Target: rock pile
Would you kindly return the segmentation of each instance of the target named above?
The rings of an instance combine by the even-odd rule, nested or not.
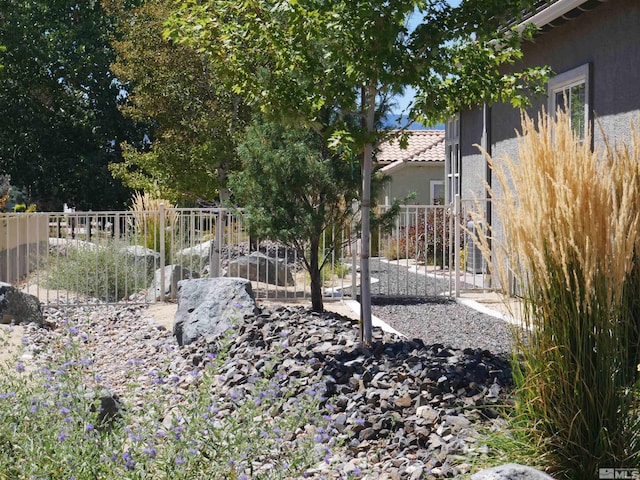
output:
[[[407,341],[374,328],[374,346],[365,350],[359,345],[357,322],[334,314],[317,314],[300,307],[278,307],[238,321],[228,346],[229,354],[223,366],[225,374],[218,379],[220,392],[240,387],[246,396],[252,394],[252,378],[277,374],[278,382],[295,396],[310,388],[323,388],[330,428],[327,433],[335,447],[332,462],[321,462],[308,473],[308,478],[344,478],[391,479],[450,478],[470,473],[475,458],[487,453],[487,447],[479,443],[479,427],[502,428],[495,407],[505,402],[511,379],[508,361],[487,351],[469,349],[455,350],[442,345],[427,345],[420,339]],[[103,384],[144,415],[144,402],[135,398],[136,392],[157,391],[157,398],[167,406],[167,416],[171,416],[171,408],[187,396],[191,385],[197,382],[197,373],[220,347],[220,337],[209,336],[180,348],[169,332],[146,317],[143,309],[110,307],[106,310],[49,311],[47,323],[78,322]],[[61,329],[46,330],[32,328],[27,333],[27,347],[38,361],[46,362],[63,343]],[[164,379],[177,378],[171,388],[167,388],[168,381],[158,382],[160,370]],[[133,391],[125,386],[133,380],[137,386]],[[367,472],[364,478],[356,472]]]
[[[488,427],[499,422],[496,405],[505,403],[506,389],[511,383],[511,373],[508,361],[487,351],[467,349],[453,350],[441,345],[426,345],[419,339],[408,341],[375,329],[375,342],[370,349],[359,347],[357,322],[334,314],[317,314],[301,308],[285,307],[270,311],[266,310],[253,318],[246,317],[236,328],[237,335],[231,342],[227,379],[235,384],[248,383],[250,378],[265,374],[265,368],[272,368],[264,359],[275,357],[279,359],[278,373],[286,377],[292,390],[304,390],[309,385],[324,384],[327,408],[331,413],[332,432],[345,447],[339,466],[322,464],[312,473],[319,478],[332,478],[332,474],[345,475],[355,469],[372,471],[376,475],[368,478],[447,478],[470,472],[472,457],[486,453],[486,447],[477,446],[479,424]],[[195,364],[206,361],[207,354],[216,349],[216,342],[201,340],[182,351]]]

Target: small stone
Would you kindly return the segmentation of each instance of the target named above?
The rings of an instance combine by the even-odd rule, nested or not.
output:
[[[410,395],[404,395],[400,397],[396,397],[394,400],[394,404],[397,406],[403,407],[404,408],[409,407],[412,403],[412,399]]]

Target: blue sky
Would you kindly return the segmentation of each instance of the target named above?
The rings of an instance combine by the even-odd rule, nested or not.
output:
[[[397,113],[399,113],[406,109],[409,104],[413,99],[416,93],[415,89],[408,86],[403,96],[398,97],[397,100],[398,105],[395,109]],[[414,29],[417,24],[422,20],[422,16],[418,12],[414,12],[409,19],[408,25],[407,25],[410,32]],[[454,7],[459,6],[462,0],[449,0],[448,3]]]

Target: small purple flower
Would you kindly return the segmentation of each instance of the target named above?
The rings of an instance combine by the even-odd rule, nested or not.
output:
[[[77,327],[73,326],[70,326],[68,330],[71,335],[77,335],[79,333],[79,329]]]
[[[65,407],[61,407],[58,412],[64,415],[71,413],[69,409]]]
[[[65,440],[69,437],[69,434],[63,430],[60,430],[58,435],[57,438],[59,442],[63,442]]]
[[[94,426],[93,424],[89,423],[88,422],[85,426],[85,431],[88,432],[93,431],[95,427]]]
[[[133,441],[137,443],[143,441],[143,436],[132,433],[134,432],[129,432],[128,437]]]
[[[146,447],[143,449],[143,453],[147,454],[149,457],[154,458],[156,457],[157,453],[155,449],[151,447]]]
[[[177,457],[175,460],[175,463],[180,465],[186,463],[186,461],[185,459],[181,457]]]
[[[329,454],[327,454],[323,459],[326,464],[330,464],[331,462],[331,455]]]
[[[125,469],[129,471],[134,470],[135,468],[136,463],[128,452],[124,452],[122,456],[122,457],[125,462]]]
[[[15,369],[19,372],[24,372],[25,370],[25,366],[21,363],[17,363],[15,367]]]

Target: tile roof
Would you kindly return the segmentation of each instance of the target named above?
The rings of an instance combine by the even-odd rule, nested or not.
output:
[[[381,170],[384,171],[408,162],[445,162],[445,130],[416,130],[414,131],[408,131],[408,144],[406,149],[401,149],[398,136],[401,132],[396,132],[398,135],[392,135],[390,139],[383,141],[378,147],[375,156],[376,162],[388,165]]]

